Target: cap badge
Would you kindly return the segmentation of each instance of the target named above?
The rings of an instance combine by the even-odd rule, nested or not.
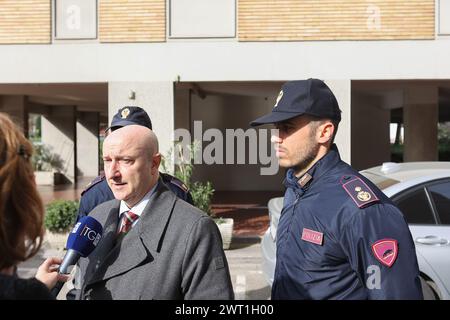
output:
[[[281,90],[276,100],[276,102],[274,106],[275,109],[277,107],[279,102],[283,96],[284,92],[283,94],[283,90]]]
[[[369,192],[365,191],[364,192],[360,186],[357,186],[355,189],[355,190],[357,193],[357,197],[360,201],[365,202],[370,200],[371,198],[371,194]]]
[[[122,110],[121,113],[121,117],[122,119],[126,119],[130,113],[130,110],[127,108],[126,108]]]
[[[398,255],[398,244],[396,240],[392,239],[383,239],[375,242],[372,246],[372,250],[377,260],[381,262],[384,266],[391,267],[394,263]]]

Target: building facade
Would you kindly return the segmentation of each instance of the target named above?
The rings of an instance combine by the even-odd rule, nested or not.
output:
[[[271,110],[283,82],[313,77],[323,79],[336,94],[343,114],[336,140],[344,160],[361,169],[391,160],[390,123],[402,123],[404,130],[403,161],[438,160],[437,123],[450,120],[450,0],[275,0],[1,0],[0,8],[0,111],[10,113],[26,130],[30,113],[42,115],[42,142],[52,146],[64,161],[64,174],[73,182],[80,176],[95,176],[99,170],[99,133],[120,106],[137,105],[147,110],[151,117],[163,154],[170,149],[176,128],[185,128],[194,136],[195,122],[201,122],[203,131],[216,128],[225,138],[227,129],[247,129],[251,120]],[[195,174],[198,179],[212,181],[216,190],[280,190],[283,172],[269,176],[260,175],[261,164],[226,162],[217,164],[204,163],[196,165]]]

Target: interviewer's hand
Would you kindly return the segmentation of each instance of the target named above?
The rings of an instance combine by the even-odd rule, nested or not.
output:
[[[69,275],[60,274],[57,272],[58,268],[62,261],[62,258],[51,257],[53,258],[47,258],[39,267],[35,276],[38,280],[42,282],[51,290],[55,285],[59,281],[65,282],[69,279]]]

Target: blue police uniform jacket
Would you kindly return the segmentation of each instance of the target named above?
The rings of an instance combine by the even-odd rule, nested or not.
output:
[[[104,173],[92,181],[82,193],[78,212],[77,221],[91,212],[95,207],[104,202],[114,199],[113,193],[109,187],[105,178]],[[166,184],[166,186],[180,198],[185,201],[193,205],[193,199],[187,187],[178,179],[166,173],[160,173],[161,180]]]
[[[337,148],[334,144],[329,152],[299,179],[295,177],[293,169],[289,169],[284,182],[286,187],[284,202],[277,230],[277,254],[275,274],[272,290],[272,299],[423,299],[418,266],[414,243],[406,221],[403,215],[387,196],[368,180],[340,159]]]

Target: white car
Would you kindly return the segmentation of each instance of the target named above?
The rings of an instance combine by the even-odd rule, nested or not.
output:
[[[450,299],[450,162],[411,162],[407,163],[385,163],[381,166],[374,167],[360,172],[380,188],[401,210],[407,219],[411,233],[415,243],[423,290],[425,299]],[[283,197],[271,199],[268,203],[270,225],[263,237],[261,245],[263,260],[262,266],[263,272],[269,284],[272,285],[274,274],[276,254],[276,232],[283,203]]]

